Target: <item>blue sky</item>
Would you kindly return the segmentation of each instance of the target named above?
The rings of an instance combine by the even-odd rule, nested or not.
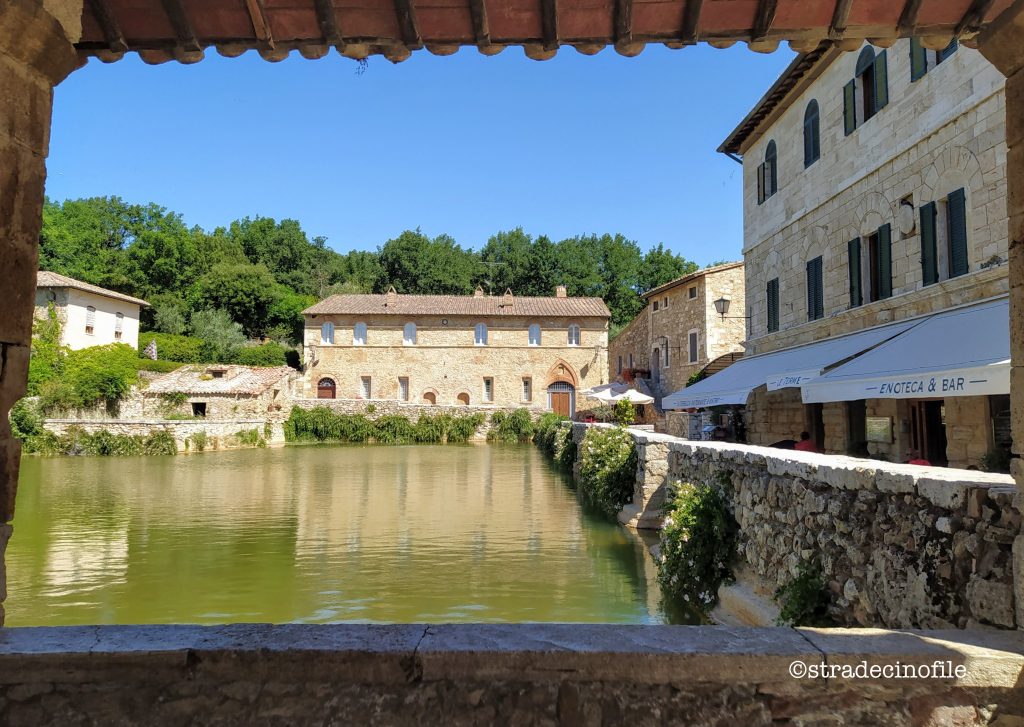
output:
[[[56,89],[47,192],[51,198],[116,195],[133,202],[156,202],[184,215],[186,222],[210,229],[247,215],[298,219],[310,236],[324,235],[335,250],[373,249],[405,229],[420,227],[427,234],[449,233],[464,247],[480,247],[493,232],[518,226],[556,239],[588,232],[621,232],[645,249],[660,242],[698,263],[739,258],[742,245],[741,166],[714,151],[794,56],[789,50],[761,56],[740,45],[721,51],[704,45],[675,52],[652,44],[638,58],[624,58],[609,48],[593,58],[563,48],[551,62],[532,62],[516,47],[490,58],[467,48],[448,58],[423,52],[396,66],[376,56],[361,75],[355,63],[336,55],[310,62],[295,54],[275,65],[250,52],[237,59],[220,58],[211,48],[201,64],[146,66],[133,55],[111,66],[92,61]]]

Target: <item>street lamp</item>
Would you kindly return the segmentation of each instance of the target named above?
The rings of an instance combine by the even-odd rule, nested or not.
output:
[[[747,320],[751,318],[751,316],[727,316],[730,306],[731,300],[724,296],[714,301],[714,305],[716,310],[720,315],[723,320],[727,318],[732,319],[738,319]]]

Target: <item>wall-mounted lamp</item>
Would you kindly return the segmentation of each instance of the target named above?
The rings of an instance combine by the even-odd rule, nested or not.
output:
[[[723,320],[727,318],[734,319],[740,319],[747,320],[752,316],[736,316],[730,317],[726,315],[730,309],[731,300],[724,296],[714,301],[714,305],[716,310],[720,315]]]

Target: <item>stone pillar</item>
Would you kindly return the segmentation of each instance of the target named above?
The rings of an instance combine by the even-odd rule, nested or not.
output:
[[[79,62],[71,40],[80,32],[81,0],[0,0],[0,97],[5,101],[0,107],[0,292],[4,314],[0,315],[0,626],[3,622],[6,581],[3,557],[11,531],[20,459],[20,443],[12,438],[8,415],[11,407],[25,393],[30,346],[41,215],[54,85],[76,68]]]
[[[979,51],[1007,77],[1006,94],[1006,129],[1008,150],[1007,165],[1009,232],[1010,332],[1012,366],[1011,379],[1011,398],[1013,450],[1018,457],[1012,461],[1012,472],[1017,483],[1016,509],[1024,512],[1024,461],[1019,457],[1024,456],[1024,0],[1015,0],[1012,6],[1001,14],[979,37]],[[1024,629],[1024,536],[1018,536],[1013,547],[1013,564],[1017,623]]]

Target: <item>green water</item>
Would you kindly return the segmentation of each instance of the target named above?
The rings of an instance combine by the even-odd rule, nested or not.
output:
[[[529,621],[663,623],[681,620],[663,612],[650,556],[632,534],[584,511],[563,476],[553,469],[533,446],[310,446],[209,453],[175,457],[23,459],[13,536],[7,554],[7,625],[270,622],[520,622]]]

